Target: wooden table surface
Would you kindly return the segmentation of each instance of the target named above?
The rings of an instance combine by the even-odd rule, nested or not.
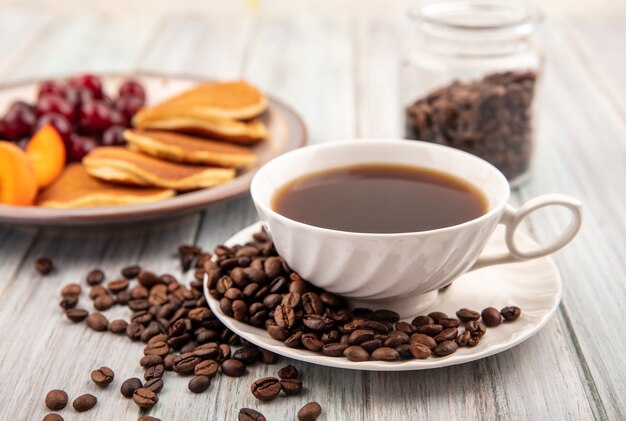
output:
[[[540,117],[538,154],[532,180],[513,193],[514,204],[543,193],[558,192],[574,195],[585,202],[585,223],[576,241],[554,256],[564,278],[564,298],[557,314],[540,333],[510,351],[466,365],[421,372],[383,373],[337,370],[290,361],[303,372],[306,390],[304,394],[261,405],[248,393],[250,381],[277,370],[277,366],[255,365],[247,377],[236,379],[217,376],[209,391],[199,396],[187,392],[186,380],[168,373],[161,401],[151,414],[166,420],[234,420],[239,407],[259,408],[271,420],[295,419],[296,410],[309,400],[317,400],[324,408],[324,420],[491,419],[532,420],[594,419],[626,419],[626,336],[623,331],[626,297],[626,195],[622,187],[626,179],[626,15],[617,7],[548,15],[537,39],[547,58]],[[80,12],[66,7],[70,2],[30,2],[8,2],[0,15],[0,79],[7,80],[70,74],[86,71],[131,71],[142,69],[190,73],[215,78],[245,78],[292,104],[304,116],[312,143],[339,138],[402,135],[398,72],[400,52],[407,30],[402,4],[381,12],[364,13],[359,3],[337,5],[338,12],[310,1],[286,14],[279,2],[251,3],[224,10],[197,1],[185,9],[158,1],[115,2],[119,7],[76,5]],[[242,197],[184,217],[147,226],[125,226],[105,229],[53,230],[0,226],[0,420],[39,420],[46,412],[42,401],[47,390],[63,387],[72,396],[89,392],[100,397],[96,409],[80,415],[66,408],[65,420],[135,420],[139,414],[135,404],[119,397],[120,380],[143,373],[137,363],[142,346],[120,337],[89,331],[84,324],[70,324],[57,306],[59,288],[67,282],[81,282],[87,270],[99,266],[112,275],[128,264],[139,262],[157,272],[181,274],[174,252],[179,243],[196,243],[208,249],[257,219],[249,197]],[[531,217],[527,229],[539,242],[549,239],[564,225],[562,214],[541,211]],[[98,390],[89,379],[89,370],[104,365],[114,368],[118,379],[110,390]],[[53,258],[59,270],[44,279],[32,269],[35,258],[45,255]]]

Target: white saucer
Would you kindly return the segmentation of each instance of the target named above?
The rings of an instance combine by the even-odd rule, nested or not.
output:
[[[359,370],[390,371],[420,370],[449,366],[473,361],[502,352],[517,345],[539,331],[547,323],[558,307],[561,297],[561,279],[558,269],[551,258],[545,257],[524,262],[490,267],[464,274],[439,293],[435,303],[425,313],[436,310],[441,311],[453,316],[456,310],[464,307],[479,311],[490,305],[499,309],[505,306],[516,305],[522,309],[522,316],[513,323],[506,323],[494,328],[488,328],[487,333],[475,348],[464,347],[449,356],[438,358],[433,357],[423,360],[402,360],[391,362],[376,361],[352,362],[342,357],[338,358],[329,357],[306,350],[288,348],[283,343],[272,338],[264,329],[245,324],[227,316],[221,312],[218,301],[209,295],[206,285],[204,289],[206,298],[212,310],[225,326],[243,338],[256,345],[280,355],[302,361],[325,366]],[[253,234],[261,229],[261,223],[255,223],[239,232],[226,241],[226,245],[242,244],[251,240]],[[486,248],[487,253],[504,249],[504,230],[499,226]],[[519,244],[530,247],[536,244],[529,237],[520,235]]]

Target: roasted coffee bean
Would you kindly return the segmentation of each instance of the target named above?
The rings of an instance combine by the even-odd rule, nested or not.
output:
[[[78,308],[72,308],[67,310],[66,310],[65,314],[68,319],[74,322],[80,322],[84,320],[88,317],[89,313],[86,310]]]
[[[34,266],[37,271],[38,272],[42,275],[48,275],[54,269],[54,265],[51,259],[46,257],[41,257],[37,259],[36,259],[34,263]]]
[[[139,274],[141,270],[141,267],[137,265],[131,265],[133,266],[128,266],[122,269],[121,272],[122,276],[127,279],[132,279],[136,278]]]
[[[356,308],[352,310],[352,313],[355,318],[359,318],[367,320],[372,319],[374,315],[374,311],[368,308]]]
[[[278,355],[270,351],[260,348],[259,349],[259,359],[262,363],[270,365],[273,364],[277,363],[279,359]]]
[[[101,285],[93,285],[89,290],[89,298],[93,300],[97,299],[99,296],[104,295],[109,295],[108,291]]]
[[[143,387],[155,393],[159,393],[163,388],[164,384],[162,379],[158,377],[147,380],[143,385]]]
[[[222,373],[230,377],[238,377],[242,376],[245,372],[245,364],[240,361],[233,359],[227,359],[221,363],[221,369]]]
[[[146,415],[145,415],[138,417],[138,421],[162,421],[158,418],[154,417]]]
[[[467,331],[471,333],[472,337],[479,337],[479,338],[485,335],[486,331],[486,327],[483,323],[475,321],[470,321],[465,324],[465,331]]]
[[[487,327],[493,327],[498,326],[501,322],[502,317],[500,312],[496,309],[492,307],[489,307],[484,309],[481,313],[482,320]]]
[[[439,319],[443,319],[448,318],[448,315],[445,313],[437,311],[435,311],[428,314],[428,317],[432,318],[435,322],[437,325]]]
[[[303,332],[301,331],[297,331],[284,340],[284,343],[287,347],[292,348],[299,348],[302,344],[302,340]]]
[[[163,363],[163,359],[161,356],[157,355],[145,355],[145,356],[141,358],[140,363],[141,366],[145,368],[151,367]]]
[[[143,387],[136,390],[133,394],[133,400],[140,408],[145,409],[149,409],[156,405],[158,401],[158,396],[155,392]]]
[[[380,322],[372,320],[368,320],[364,322],[363,327],[376,332],[379,333],[388,333],[389,329],[385,323]]]
[[[416,327],[413,325],[409,323],[405,322],[397,322],[395,325],[395,329],[402,332],[407,333],[405,334],[410,335],[416,332]]]
[[[249,347],[244,347],[237,350],[232,354],[232,358],[236,359],[245,363],[246,364],[251,364],[258,359],[259,352],[257,348]]]
[[[322,331],[331,329],[334,325],[333,320],[326,317],[314,314],[307,314],[302,317],[302,322],[308,329],[316,331]]]
[[[158,276],[152,272],[145,270],[141,270],[137,276],[137,281],[138,279],[139,284],[149,289],[153,287],[158,284],[160,280]]]
[[[68,401],[68,396],[66,392],[62,390],[56,389],[48,392],[45,398],[45,404],[47,408],[51,410],[56,411],[63,409],[67,405]]]
[[[131,322],[138,323],[145,326],[147,324],[151,321],[152,321],[153,317],[148,311],[139,311],[134,313],[131,317]]]
[[[407,343],[408,344],[403,344],[397,347],[396,346],[396,351],[398,351],[400,360],[401,359],[412,359],[415,357],[411,354],[410,349],[411,345]]]
[[[343,356],[343,353],[348,346],[348,344],[338,343],[339,342],[335,343],[329,343],[323,346],[322,349],[322,353],[327,356],[332,357],[339,357]]]
[[[348,342],[351,345],[359,344],[366,341],[370,340],[374,338],[374,332],[370,330],[366,329],[357,329],[350,334]]]
[[[239,300],[243,298],[243,294],[241,290],[237,288],[230,288],[225,291],[224,296],[225,297],[231,300]]]
[[[365,341],[359,344],[359,346],[366,350],[370,355],[374,350],[379,348],[383,346],[383,341],[380,339],[375,338],[367,341]]]
[[[459,347],[467,346],[471,338],[471,336],[470,332],[465,331],[457,337],[455,341]]]
[[[117,279],[119,280],[110,281],[107,285],[108,289],[112,292],[116,294],[127,289],[129,285],[129,281],[126,279]]]
[[[82,289],[79,284],[73,283],[69,283],[71,284],[66,284],[61,290],[61,296],[65,298],[65,297],[74,296],[79,296],[82,290]]]
[[[229,344],[220,344],[219,347],[221,356],[219,354],[216,361],[219,362],[226,360],[224,359],[229,359],[231,356],[231,348]]]
[[[395,348],[403,344],[408,343],[409,339],[409,335],[401,331],[394,331],[389,334],[389,337],[385,340],[383,345],[387,347]]]
[[[288,395],[292,395],[299,394],[302,390],[302,382],[298,379],[280,379],[280,385],[284,393]]]
[[[284,304],[280,304],[275,308],[274,313],[274,319],[277,325],[286,329],[290,329],[295,325],[296,319],[294,310],[291,306]]]
[[[302,335],[301,341],[303,346],[309,350],[316,352],[321,351],[324,345],[324,343],[319,340],[315,334],[311,333],[307,333]]]
[[[198,363],[194,368],[194,374],[203,376],[214,377],[217,373],[219,366],[217,362],[213,360],[205,360]]]
[[[297,369],[297,368],[292,365],[288,365],[286,366],[281,368],[277,373],[280,379],[295,379],[299,378],[299,373]]]
[[[281,390],[281,386],[280,382],[277,378],[273,377],[266,377],[255,381],[251,386],[251,390],[254,397],[262,401],[268,401],[273,399],[278,396]]]
[[[177,357],[175,354],[169,354],[163,358],[163,362],[165,369],[169,371],[173,370],[173,368],[174,362]]]
[[[201,393],[205,391],[209,388],[211,382],[211,378],[207,376],[201,375],[196,375],[190,380],[188,384],[188,388],[191,392],[196,393]]]
[[[366,350],[359,346],[354,345],[347,347],[344,351],[344,355],[348,360],[356,362],[369,360],[369,354]]]
[[[91,271],[90,271],[86,277],[86,283],[91,286],[93,286],[99,284],[103,282],[105,278],[105,275],[103,271],[99,269],[95,269]]]
[[[321,315],[324,310],[324,306],[322,301],[318,294],[312,292],[308,292],[302,295],[302,303],[305,314],[312,314]]]
[[[192,354],[182,354],[174,360],[173,367],[174,371],[180,374],[189,374],[194,372],[195,367],[201,360],[200,358]]]
[[[269,294],[263,299],[263,303],[268,309],[273,310],[280,304],[282,303],[282,296],[279,294]]]
[[[274,279],[281,274],[283,269],[282,264],[280,257],[270,257],[264,261],[264,271],[268,278]]]
[[[218,344],[214,342],[198,345],[193,351],[192,354],[202,359],[213,359],[218,360],[221,354],[223,353],[222,350]]]
[[[515,320],[519,318],[521,314],[521,310],[519,307],[513,306],[510,306],[502,308],[500,312],[505,322],[510,322]]]
[[[249,408],[243,408],[239,410],[238,419],[238,421],[266,421],[266,419],[264,415],[257,411]]]
[[[427,335],[419,333],[414,333],[416,334],[411,335],[409,339],[409,343],[418,343],[426,346],[430,348],[431,350],[435,348],[437,344],[435,340],[431,337]]]
[[[477,312],[466,308],[462,308],[456,312],[457,317],[462,321],[466,323],[470,321],[477,321],[480,317],[480,313]]]
[[[94,301],[94,306],[97,310],[101,311],[105,311],[111,308],[115,303],[115,302],[114,298],[107,294],[102,294],[104,295],[99,295]]]
[[[391,361],[395,360],[399,358],[399,353],[393,348],[383,346],[373,351],[371,355],[372,359],[376,360]]]
[[[481,338],[481,336],[470,336],[470,338],[467,344],[468,347],[475,347],[480,342]]]
[[[74,399],[72,404],[73,408],[78,412],[84,412],[93,408],[97,403],[97,398],[90,394],[84,394]]]
[[[144,355],[154,355],[158,356],[163,357],[169,353],[170,351],[169,345],[165,342],[157,342],[150,344],[143,349]]]
[[[376,310],[373,315],[373,319],[377,321],[383,321],[387,322],[394,323],[398,322],[400,318],[398,313],[394,311],[379,309],[381,310]]]
[[[457,337],[458,333],[458,329],[456,327],[450,328],[444,330],[433,338],[438,343],[445,341],[453,340]]]
[[[316,402],[309,402],[301,408],[298,412],[297,416],[299,421],[314,421],[321,415],[322,409],[320,405]]]
[[[116,334],[120,334],[125,332],[128,324],[125,320],[119,319],[117,319],[110,322],[109,323],[107,327],[109,331]]]
[[[43,421],[64,421],[64,418],[58,414],[54,413],[50,413],[46,415],[45,415],[43,419]]]
[[[300,305],[301,301],[301,294],[296,292],[291,292],[289,293],[284,295],[282,300],[282,304],[286,304],[291,306],[291,307],[295,309],[296,308]]]
[[[344,305],[344,301],[340,297],[329,292],[324,292],[320,294],[320,298],[324,305],[333,309],[341,309]]]
[[[420,333],[425,334],[429,336],[434,336],[442,332],[443,331],[443,327],[441,325],[437,324],[431,324],[429,325],[424,325],[417,327],[417,332]]]
[[[114,376],[114,372],[110,368],[106,367],[100,367],[100,368],[91,372],[91,378],[94,383],[101,387],[105,387],[112,383]]]
[[[435,356],[441,357],[449,355],[455,352],[458,348],[457,343],[453,340],[447,340],[442,342],[441,342],[436,346],[432,352]]]
[[[131,310],[136,312],[143,311],[147,311],[150,307],[151,306],[147,299],[133,299],[132,300],[128,302],[128,306]]]
[[[148,289],[143,286],[139,285],[137,285],[130,290],[130,295],[132,300],[137,300],[146,299],[149,297],[149,293]]]
[[[67,296],[69,297],[64,297],[60,302],[59,304],[61,308],[65,309],[65,310],[74,308],[78,304],[79,298],[78,300],[78,296]]]
[[[417,328],[421,327],[419,326],[430,325],[435,324],[434,320],[431,317],[423,315],[421,315],[416,317],[412,320],[411,324]]]
[[[410,344],[409,345],[409,350],[413,357],[414,357],[418,359],[424,359],[430,357],[432,353],[431,348],[426,345],[423,344],[418,342],[414,342]]]
[[[438,318],[438,323],[442,326],[444,330],[446,329],[458,327],[460,323],[459,319],[453,318],[440,318],[439,320]]]
[[[120,391],[123,396],[127,398],[131,398],[136,390],[142,387],[142,381],[138,378],[129,378],[123,382],[120,388]]]
[[[130,339],[135,340],[139,340],[144,328],[141,324],[134,322],[128,324],[126,330],[126,334]]]
[[[248,312],[248,308],[246,303],[244,301],[240,300],[235,300],[232,304],[233,319],[234,318],[239,321],[244,321],[246,318]]]
[[[88,327],[95,331],[99,331],[100,332],[108,330],[108,321],[106,317],[100,313],[92,313],[88,315],[86,319],[86,323]]]

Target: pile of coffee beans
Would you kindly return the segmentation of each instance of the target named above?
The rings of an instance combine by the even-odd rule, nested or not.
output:
[[[215,250],[216,260],[206,267],[209,279],[209,293],[218,300],[223,313],[240,321],[258,327],[264,327],[272,338],[283,342],[287,347],[306,349],[331,357],[344,357],[355,362],[371,360],[392,361],[403,359],[424,359],[431,356],[442,357],[452,354],[460,347],[475,347],[487,331],[487,327],[495,327],[503,321],[509,322],[516,320],[522,312],[518,307],[506,307],[499,311],[491,307],[484,309],[481,313],[468,309],[460,309],[453,318],[442,312],[433,312],[415,317],[410,323],[401,320],[396,312],[382,309],[376,310],[357,308],[350,310],[342,298],[314,286],[292,271],[283,259],[277,255],[272,243],[264,231],[254,235],[254,241],[234,247],[218,246]],[[280,392],[281,388],[266,377],[258,386],[258,398]]]
[[[474,154],[490,162],[506,175],[509,181],[526,172],[530,164],[532,149],[532,105],[537,74],[530,72],[507,72],[490,74],[477,81],[464,82],[456,81],[449,85],[438,89],[418,100],[407,108],[407,137],[454,147]]]

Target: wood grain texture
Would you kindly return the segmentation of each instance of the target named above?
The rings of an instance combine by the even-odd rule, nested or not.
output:
[[[603,16],[588,16],[583,26],[577,21],[549,20],[539,36],[548,59],[534,179],[513,195],[514,204],[547,191],[578,195],[586,204],[586,220],[579,238],[555,257],[564,277],[564,302],[558,314],[539,334],[510,351],[467,365],[414,373],[365,373],[320,367],[283,359],[275,366],[254,365],[245,378],[216,377],[208,391],[199,397],[188,392],[186,379],[167,373],[160,403],[149,413],[162,419],[234,420],[239,407],[259,408],[270,420],[293,419],[300,406],[315,399],[324,407],[324,420],[449,419],[625,419],[626,368],[619,352],[626,344],[620,332],[625,300],[626,218],[622,217],[626,196],[619,194],[619,180],[626,180],[626,126],[623,103],[624,87],[619,71],[626,61],[602,46],[622,36],[623,27],[607,23]],[[401,47],[406,30],[397,4],[378,14],[375,7],[342,6],[336,15],[327,6],[306,2],[296,11],[276,2],[262,3],[259,10],[238,7],[177,11],[157,1],[144,20],[106,9],[78,14],[30,8],[0,16],[0,75],[6,79],[88,71],[148,69],[197,74],[220,78],[244,77],[292,104],[304,116],[313,143],[337,138],[398,136],[402,134],[398,79]],[[110,334],[99,334],[66,321],[57,305],[59,288],[67,282],[81,282],[89,268],[102,267],[112,279],[125,264],[139,263],[159,273],[171,273],[186,281],[192,274],[182,275],[174,252],[180,243],[196,243],[209,249],[257,219],[249,195],[189,215],[148,225],[81,230],[33,230],[0,226],[0,420],[37,420],[44,416],[43,396],[52,388],[65,388],[72,397],[89,392],[99,397],[99,404],[85,419],[136,420],[140,412],[132,402],[119,398],[119,386],[126,377],[143,375],[137,363],[143,346]],[[252,380],[275,372],[289,361],[303,373],[304,394],[261,404],[248,392]],[[527,227],[540,242],[553,237],[564,221],[561,212],[539,212],[531,217]],[[116,371],[116,380],[110,388],[102,391],[89,380],[89,371],[106,364]],[[59,269],[44,279],[32,269],[34,260],[43,254],[53,257]],[[106,312],[110,319],[129,316],[121,308]],[[25,25],[34,28],[26,38],[16,33]],[[71,420],[76,414],[69,408],[63,415]],[[81,303],[90,303],[84,291]]]

